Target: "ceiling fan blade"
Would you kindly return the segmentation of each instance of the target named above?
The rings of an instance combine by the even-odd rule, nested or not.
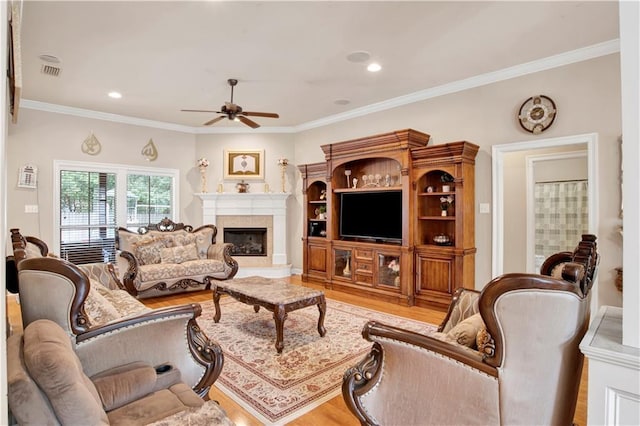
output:
[[[240,121],[254,129],[259,127],[261,126],[257,123],[241,115],[237,116],[237,117]]]
[[[276,113],[258,112],[254,112],[244,111],[240,114],[247,116],[265,117],[268,118],[279,118],[279,115]]]
[[[189,109],[182,109],[179,111],[188,112],[200,112],[215,113],[219,111],[207,110]]]
[[[205,126],[211,125],[225,118],[225,116],[221,116],[217,117],[208,121],[203,124]]]

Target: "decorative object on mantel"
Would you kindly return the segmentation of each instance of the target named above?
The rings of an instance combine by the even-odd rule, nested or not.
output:
[[[247,193],[250,185],[249,183],[244,182],[244,180],[240,180],[242,181],[236,184],[236,188],[238,191],[238,193]]]
[[[224,191],[224,187],[222,181],[219,181],[217,187],[217,193],[223,193]]]
[[[209,161],[204,157],[201,158],[197,160],[197,165],[200,171],[201,177],[201,193],[207,193],[208,191],[207,185],[206,170],[209,165]]]
[[[141,154],[145,157],[147,161],[154,161],[156,160],[158,156],[158,152],[156,147],[154,144],[153,140],[150,138],[148,143],[144,146],[141,152]]]
[[[533,96],[524,101],[520,108],[518,117],[521,127],[526,131],[534,134],[538,134],[550,127],[553,123],[557,114],[556,106],[553,100],[547,96],[543,95],[536,95],[538,96]]]
[[[281,189],[284,194],[285,191],[286,193],[285,188],[286,168],[288,164],[288,159],[281,156],[278,160],[278,165],[280,166],[281,170],[281,184],[282,188]]]
[[[101,151],[101,145],[96,137],[92,131],[89,136],[85,139],[81,145],[81,151],[86,154],[91,155],[98,155]]]

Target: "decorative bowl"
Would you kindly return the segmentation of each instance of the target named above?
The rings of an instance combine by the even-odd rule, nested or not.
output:
[[[434,244],[435,243],[439,245],[446,245],[450,243],[450,239],[449,236],[442,234],[440,234],[433,237]]]

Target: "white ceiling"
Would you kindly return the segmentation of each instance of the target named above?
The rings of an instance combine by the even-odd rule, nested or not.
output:
[[[616,1],[456,2],[405,2],[401,1],[355,2],[258,2],[182,1],[164,2],[23,1],[22,48],[23,101],[27,107],[56,108],[63,106],[197,128],[216,114],[180,112],[180,108],[218,110],[230,96],[227,78],[239,79],[233,99],[247,111],[279,112],[280,119],[254,118],[264,127],[294,128],[335,117],[345,116],[364,108],[500,70],[618,39],[618,5]],[[349,62],[345,57],[355,51],[365,51],[384,68],[379,73],[366,72],[366,63]],[[41,54],[53,55],[61,59],[58,78],[41,73]],[[219,129],[230,127],[252,131],[240,123],[224,120],[212,126]],[[119,101],[106,96],[112,89],[124,94]],[[348,105],[336,105],[338,99],[350,100]]]

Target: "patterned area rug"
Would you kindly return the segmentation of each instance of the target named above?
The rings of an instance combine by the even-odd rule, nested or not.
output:
[[[224,297],[220,300],[222,315],[218,325],[213,320],[215,309],[212,302],[202,302],[203,313],[198,322],[207,335],[221,345],[226,358],[222,373],[215,385],[265,424],[283,424],[298,417],[339,394],[344,372],[368,353],[372,344],[362,338],[361,331],[366,321],[375,320],[420,332],[435,331],[435,326],[327,299],[327,311],[325,319],[326,337],[320,337],[317,331],[318,311],[316,306],[308,307],[289,313],[284,325],[284,350],[279,355],[275,348],[275,325],[271,313],[262,308],[256,314],[252,307],[241,303],[229,297]]]

